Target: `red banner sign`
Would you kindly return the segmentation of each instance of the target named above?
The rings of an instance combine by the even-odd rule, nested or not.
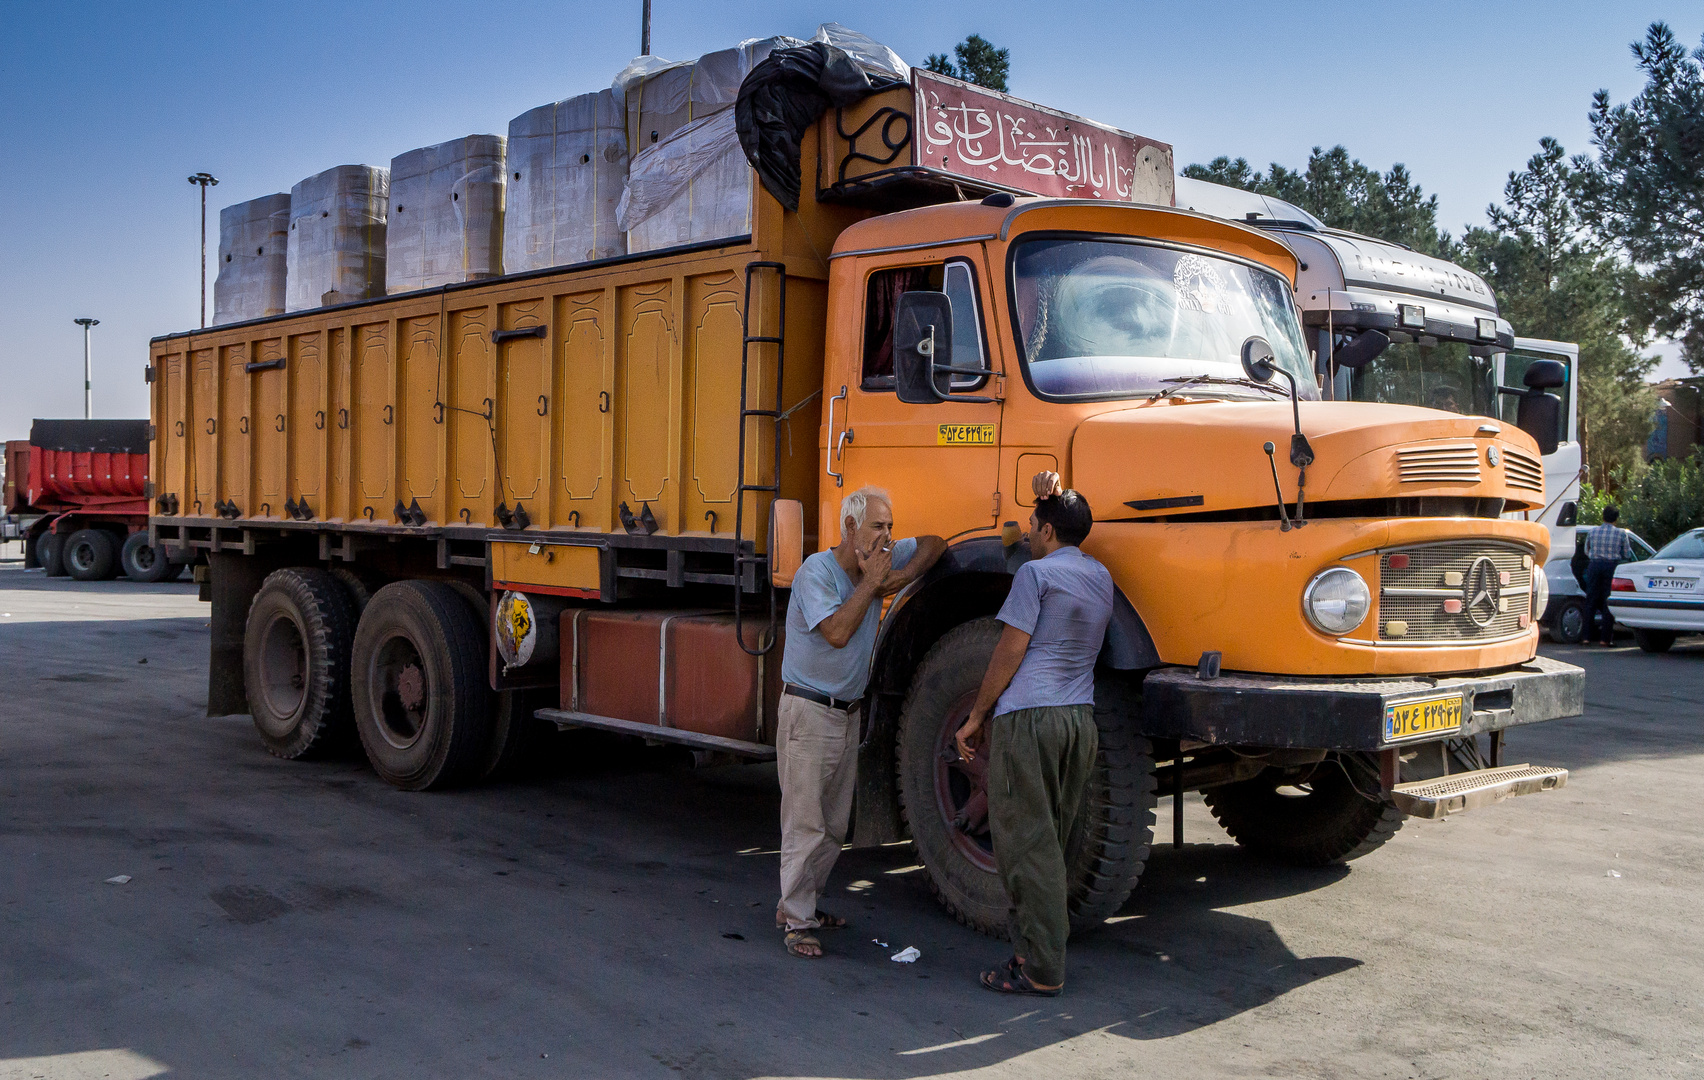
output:
[[[917,68],[912,70],[915,105],[913,140],[916,164],[972,180],[1039,195],[1167,205],[1173,205],[1175,189],[1172,146]]]

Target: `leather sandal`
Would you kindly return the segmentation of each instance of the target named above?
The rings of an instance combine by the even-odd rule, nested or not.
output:
[[[1058,997],[1064,987],[1042,988],[1033,983],[1024,971],[1021,963],[1014,957],[1000,968],[984,971],[980,977],[981,985],[986,989],[1000,993],[1050,997]]]
[[[784,940],[788,953],[796,957],[810,959],[818,959],[822,957],[821,944],[819,940],[806,930],[787,931]],[[814,947],[818,950],[814,952],[803,951],[807,947]]]

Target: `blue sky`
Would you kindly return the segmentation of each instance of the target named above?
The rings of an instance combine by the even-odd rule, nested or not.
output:
[[[150,336],[197,325],[199,204],[186,176],[204,168],[222,179],[208,199],[215,251],[217,208],[278,190],[336,163],[385,164],[400,152],[470,133],[505,132],[510,118],[533,106],[605,85],[638,48],[639,0],[593,4],[514,1],[503,3],[8,3],[0,49],[0,126],[8,152],[0,183],[0,438],[24,438],[31,417],[81,415],[81,333],[73,318],[95,316],[95,415],[145,416],[142,376]],[[820,21],[837,20],[885,41],[913,64],[976,31],[1011,50],[1014,94],[1173,143],[1179,166],[1223,153],[1299,166],[1312,146],[1341,144],[1380,169],[1400,160],[1440,202],[1446,227],[1475,223],[1544,134],[1586,150],[1589,95],[1601,86],[1623,101],[1642,85],[1626,48],[1653,19],[1666,18],[1686,44],[1697,46],[1704,16],[1696,4],[1480,3],[1385,4],[1113,3],[701,2],[654,0],[653,53],[677,59],[776,32],[808,37]]]

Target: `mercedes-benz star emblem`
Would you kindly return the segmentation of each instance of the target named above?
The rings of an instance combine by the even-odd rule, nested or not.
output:
[[[1501,609],[1501,589],[1500,574],[1493,560],[1487,556],[1479,556],[1464,577],[1462,599],[1463,611],[1480,628],[1489,627]]]
[[[1499,464],[1500,456],[1498,448],[1494,445],[1487,447],[1486,455],[1489,466],[1495,467]]]

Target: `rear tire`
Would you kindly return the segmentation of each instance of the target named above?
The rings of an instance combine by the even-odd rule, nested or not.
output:
[[[62,557],[67,573],[75,580],[88,582],[106,580],[114,576],[117,568],[117,551],[112,535],[103,529],[83,529],[73,533],[65,543]]]
[[[349,677],[354,627],[353,609],[341,587],[326,571],[291,567],[269,575],[250,607],[244,638],[244,680],[251,714],[267,751],[286,760],[319,755],[348,745],[351,725]]]
[[[1400,829],[1405,817],[1392,803],[1363,793],[1380,788],[1377,766],[1368,754],[1331,754],[1305,777],[1295,777],[1292,770],[1269,769],[1250,780],[1208,788],[1202,793],[1209,810],[1237,843],[1260,856],[1295,866],[1321,867],[1358,858],[1382,845]],[[1299,792],[1291,796],[1281,789]]]
[[[994,618],[981,618],[954,628],[932,647],[916,671],[903,708],[896,743],[901,810],[934,896],[959,922],[997,938],[1007,934],[1010,901],[994,867],[992,844],[969,771],[947,764],[942,752],[952,754],[952,736],[968,713],[1002,629]],[[1100,743],[1084,806],[1066,850],[1069,907],[1073,930],[1086,929],[1115,913],[1128,898],[1144,868],[1151,844],[1154,798],[1154,768],[1148,741],[1131,733],[1127,721],[1132,694],[1121,685],[1097,685],[1096,719]],[[967,826],[954,825],[969,812]]]
[[[1583,599],[1576,597],[1564,600],[1552,617],[1550,626],[1552,638],[1560,643],[1579,644],[1585,640],[1586,632],[1586,613]]]
[[[120,563],[123,573],[129,580],[139,583],[155,583],[176,580],[182,569],[181,564],[171,562],[163,551],[150,545],[147,531],[138,531],[130,535],[125,541],[120,551]]]
[[[1675,642],[1677,635],[1675,631],[1653,629],[1633,628],[1632,633],[1639,648],[1646,653],[1658,654],[1667,652]]]
[[[63,554],[65,537],[49,529],[39,534],[36,540],[36,560],[43,570],[46,577],[59,577],[66,576]]]
[[[437,581],[410,580],[389,584],[371,596],[355,633],[352,693],[356,726],[368,758],[381,777],[398,788],[416,790],[447,786],[477,777],[485,761],[491,727],[485,636],[468,603],[453,586]]]

